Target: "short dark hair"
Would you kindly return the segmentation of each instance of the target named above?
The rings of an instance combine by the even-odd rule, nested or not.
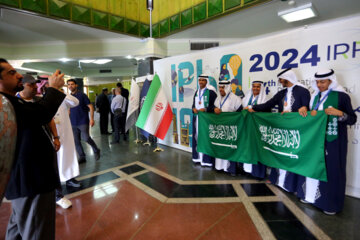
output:
[[[69,79],[68,81],[67,79],[67,84],[70,82],[72,82],[76,84],[77,84],[76,80],[74,79]]]
[[[117,87],[122,88],[122,86],[123,88],[122,83],[121,84],[120,82],[116,84]]]
[[[1,78],[1,74],[4,69],[1,65],[1,63],[8,63],[8,61],[6,59],[2,58],[0,58],[0,80]]]

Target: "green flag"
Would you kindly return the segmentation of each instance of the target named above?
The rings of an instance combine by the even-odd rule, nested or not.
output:
[[[203,113],[199,114],[199,126],[198,151],[202,152],[214,157],[235,161],[247,163],[253,163],[260,162],[268,166],[286,170],[305,176],[325,181],[327,180],[324,152],[325,135],[327,116],[324,112],[320,112],[315,116],[308,115],[305,119],[297,113],[287,113],[283,114],[277,113],[250,113],[244,111],[240,113],[221,113],[220,115]],[[236,138],[235,136],[234,129],[236,129]]]
[[[243,152],[245,148],[250,147],[240,144],[241,138],[245,132],[243,128],[245,123],[243,114],[236,112],[221,113],[220,115],[216,115],[216,114],[199,112],[199,122],[198,141],[197,150],[211,156],[223,159],[248,163],[257,163],[255,158],[247,157]],[[243,143],[248,145],[246,142]]]

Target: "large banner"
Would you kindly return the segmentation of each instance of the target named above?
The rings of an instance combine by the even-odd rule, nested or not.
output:
[[[212,113],[199,113],[199,118],[198,151],[205,153],[213,157],[246,163],[257,163],[258,161],[268,166],[278,168],[323,181],[327,181],[324,148],[327,116],[323,111],[319,111],[316,116],[311,116],[309,111],[308,117],[303,117],[296,113],[287,113],[282,115],[281,113],[249,113],[247,110],[240,113],[222,113],[219,115]]]
[[[210,83],[216,86],[218,79],[229,79],[234,93],[240,95],[248,91],[253,80],[261,80],[265,82],[268,97],[273,96],[281,87],[276,76],[282,70],[290,67],[294,69],[300,82],[309,88],[312,93],[311,80],[317,70],[322,67],[333,68],[340,84],[344,87],[351,98],[352,104],[356,112],[360,114],[360,84],[359,80],[360,72],[360,15],[354,16],[291,30],[269,36],[250,39],[237,44],[200,51],[189,54],[166,58],[154,62],[154,69],[164,83],[169,99],[171,99],[174,117],[174,122],[164,141],[159,142],[190,152],[192,144],[192,99],[197,87],[197,77],[204,72],[210,73],[212,77]],[[360,197],[360,116],[356,124],[348,128],[348,137],[347,194]]]

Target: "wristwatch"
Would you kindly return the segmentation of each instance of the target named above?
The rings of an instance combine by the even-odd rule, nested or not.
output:
[[[52,138],[56,139],[60,139],[60,136],[55,136]]]

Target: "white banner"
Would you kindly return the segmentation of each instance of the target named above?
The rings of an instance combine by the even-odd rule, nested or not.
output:
[[[353,196],[360,197],[360,150],[359,146],[360,136],[360,96],[359,92],[360,84],[359,80],[360,72],[360,15],[315,25],[245,42],[234,45],[206,50],[184,55],[167,58],[155,61],[154,68],[167,90],[168,96],[172,101],[173,110],[175,118],[166,138],[161,143],[191,152],[192,134],[192,113],[191,109],[193,96],[197,87],[197,76],[206,71],[212,73],[212,82],[216,84],[219,78],[231,80],[233,91],[240,95],[242,89],[245,94],[249,89],[250,83],[254,80],[261,80],[266,82],[266,93],[271,96],[281,89],[276,76],[282,70],[291,67],[296,71],[298,79],[305,85],[310,87],[310,80],[318,69],[322,67],[334,69],[339,82],[351,96],[352,104],[358,115],[358,122],[349,128],[348,135],[347,194]]]

